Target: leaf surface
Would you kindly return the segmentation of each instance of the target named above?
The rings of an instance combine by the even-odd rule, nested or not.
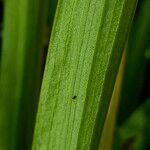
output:
[[[99,144],[101,134],[106,114],[111,97],[124,45],[129,30],[136,5],[136,0],[81,0],[60,0],[58,3],[50,44],[41,92],[34,138],[33,145],[33,149],[47,149],[60,150],[72,149],[70,150],[79,149],[97,149]]]

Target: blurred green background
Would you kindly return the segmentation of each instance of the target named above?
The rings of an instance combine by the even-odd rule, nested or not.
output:
[[[150,0],[140,0],[137,7],[135,16],[133,22],[130,35],[129,36],[127,49],[126,60],[122,89],[120,100],[119,110],[117,116],[118,116],[117,121],[114,138],[114,149],[145,150],[150,150],[150,10]]]

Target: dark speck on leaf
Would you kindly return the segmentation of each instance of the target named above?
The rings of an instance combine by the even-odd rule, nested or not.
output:
[[[74,101],[77,97],[78,96],[73,96],[72,98]]]

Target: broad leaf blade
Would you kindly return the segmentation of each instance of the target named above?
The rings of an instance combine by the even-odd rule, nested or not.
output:
[[[108,0],[100,0],[102,1],[94,0],[93,1],[87,0],[82,1],[80,0],[63,0],[58,2],[58,4],[49,50],[43,82],[37,119],[33,145],[33,149],[88,149],[97,149],[106,114],[113,89],[118,68],[124,44],[127,36],[134,12],[136,1],[124,0],[119,1],[115,0],[110,1]]]

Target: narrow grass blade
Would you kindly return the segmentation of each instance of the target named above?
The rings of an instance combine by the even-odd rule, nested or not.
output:
[[[115,137],[114,135],[115,133],[116,117],[117,117],[119,102],[121,93],[122,81],[124,73],[124,70],[126,58],[126,45],[125,47],[121,61],[119,69],[117,76],[113,93],[110,103],[107,115],[104,126],[102,133],[101,139],[100,141],[99,150],[112,150],[113,146],[113,141]]]
[[[51,13],[48,13],[48,19],[47,17],[48,21],[47,19],[48,23],[50,30],[51,31],[53,23],[53,21],[55,14],[58,1],[59,0],[49,0],[48,3],[49,6],[49,10],[47,10]]]
[[[41,93],[34,138],[33,145],[33,149],[39,150],[48,149],[58,150],[93,149],[97,149],[99,144],[101,134],[105,118],[107,112],[113,89],[117,72],[121,57],[122,52],[132,20],[137,0],[110,0],[60,0],[58,3],[50,44],[45,71]]]
[[[43,27],[46,22],[45,10],[46,0],[6,0],[5,3],[4,29],[3,37],[2,56],[1,68],[0,85],[0,150],[10,150],[23,149],[28,149],[29,145],[31,146],[32,137],[33,131],[35,111],[34,109],[38,101],[38,97],[40,85],[39,83],[40,75],[40,70],[41,50],[43,46]]]
[[[137,13],[131,32],[129,40],[129,44],[127,50],[127,59],[125,69],[125,73],[123,81],[123,86],[120,106],[118,120],[118,124],[122,124],[125,121],[138,105],[138,102],[142,99],[146,99],[146,97],[142,97],[142,93],[144,82],[148,82],[144,80],[144,76],[146,68],[146,63],[147,63],[145,55],[146,50],[149,48],[150,40],[149,36],[150,34],[150,10],[149,12],[150,6],[150,1],[148,0],[143,0],[138,4],[140,4]],[[143,96],[147,96],[146,93],[147,89],[143,89],[145,90],[145,95]],[[147,94],[149,94],[149,91],[147,91]]]
[[[1,65],[1,52],[2,46],[1,48],[2,44],[2,31],[3,17],[3,3],[5,3],[1,0],[0,1],[0,67]]]

